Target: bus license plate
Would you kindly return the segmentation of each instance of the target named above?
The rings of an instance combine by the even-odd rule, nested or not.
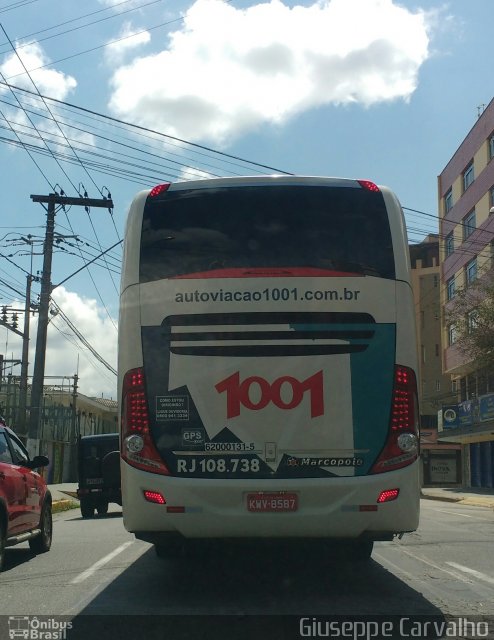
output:
[[[247,494],[247,508],[249,512],[292,512],[298,510],[298,495],[295,493],[273,493],[260,492],[256,493],[251,493]]]

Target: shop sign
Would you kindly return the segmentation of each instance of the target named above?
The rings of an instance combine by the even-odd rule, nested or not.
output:
[[[458,405],[446,405],[448,406],[443,406],[438,416],[439,420],[438,431],[455,428],[459,427],[459,416]]]
[[[485,421],[494,420],[494,394],[489,394],[479,397],[479,407],[480,421]]]
[[[421,429],[420,432],[420,443],[423,444],[436,444],[437,442],[437,431],[436,429],[426,430]]]
[[[458,405],[459,419],[459,426],[469,426],[473,425],[474,421],[474,400],[468,400],[463,402]]]
[[[431,457],[430,462],[430,479],[432,484],[453,483],[457,483],[457,462],[456,457]]]

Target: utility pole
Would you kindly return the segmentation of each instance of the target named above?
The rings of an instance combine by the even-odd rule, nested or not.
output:
[[[20,383],[19,398],[19,409],[17,423],[19,432],[24,434],[26,427],[26,412],[27,400],[28,378],[29,337],[30,329],[30,311],[31,285],[34,278],[31,273],[27,275],[26,295],[24,315],[24,327],[22,349]]]
[[[63,463],[62,482],[68,482],[72,476],[72,473],[74,465],[76,447],[78,442],[77,423],[77,408],[78,386],[78,374],[74,374],[73,379],[72,403],[71,412],[71,433],[74,438],[69,440],[69,446],[65,453]]]
[[[48,195],[31,195],[32,202],[47,204],[47,220],[44,245],[44,254],[40,296],[36,347],[31,396],[30,416],[27,443],[27,448],[30,456],[38,455],[39,451],[40,425],[43,396],[47,335],[49,316],[49,306],[52,289],[51,282],[51,272],[54,236],[55,210],[56,205],[84,206],[87,211],[89,207],[95,207],[113,209],[113,201],[109,198],[95,199],[84,197],[71,197],[52,193]]]
[[[26,431],[26,413],[27,401],[28,379],[28,367],[30,330],[31,296],[31,286],[33,281],[38,279],[32,275],[33,265],[33,253],[35,239],[28,233],[27,237],[22,236],[19,240],[30,245],[30,269],[27,277],[24,316],[24,325],[22,349],[21,370],[19,386],[19,407],[17,421],[19,432],[24,435]]]
[[[77,414],[78,380],[78,376],[76,373],[73,378],[74,379],[72,397],[72,404],[71,421],[72,433],[76,436],[77,418]],[[77,437],[76,440],[77,443]]]

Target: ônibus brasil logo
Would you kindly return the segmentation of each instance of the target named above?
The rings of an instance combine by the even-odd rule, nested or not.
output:
[[[215,385],[215,389],[220,393],[226,392],[227,406],[227,418],[234,418],[240,415],[241,406],[253,411],[264,409],[268,404],[272,403],[277,407],[284,410],[290,410],[300,405],[305,394],[309,393],[311,417],[315,418],[324,414],[324,404],[323,371],[319,371],[302,382],[291,376],[283,376],[278,378],[271,383],[259,376],[250,376],[241,382],[239,371],[233,374]],[[251,388],[257,384],[258,390],[254,401],[250,394]]]

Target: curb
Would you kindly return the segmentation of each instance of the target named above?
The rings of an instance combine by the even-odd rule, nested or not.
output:
[[[466,505],[473,506],[477,506],[490,508],[494,508],[494,499],[485,499],[481,497],[469,497],[437,496],[421,494],[421,498],[425,499]]]
[[[65,511],[79,507],[79,503],[73,500],[69,499],[64,499],[60,500],[54,500],[52,503],[52,512],[53,514]]]
[[[438,496],[423,494],[421,494],[421,498],[431,500],[456,503],[461,502],[465,499],[460,497]]]
[[[494,508],[494,501],[492,500],[488,501],[481,498],[465,498],[460,501],[462,505],[463,504],[471,506],[485,507],[490,508]]]

